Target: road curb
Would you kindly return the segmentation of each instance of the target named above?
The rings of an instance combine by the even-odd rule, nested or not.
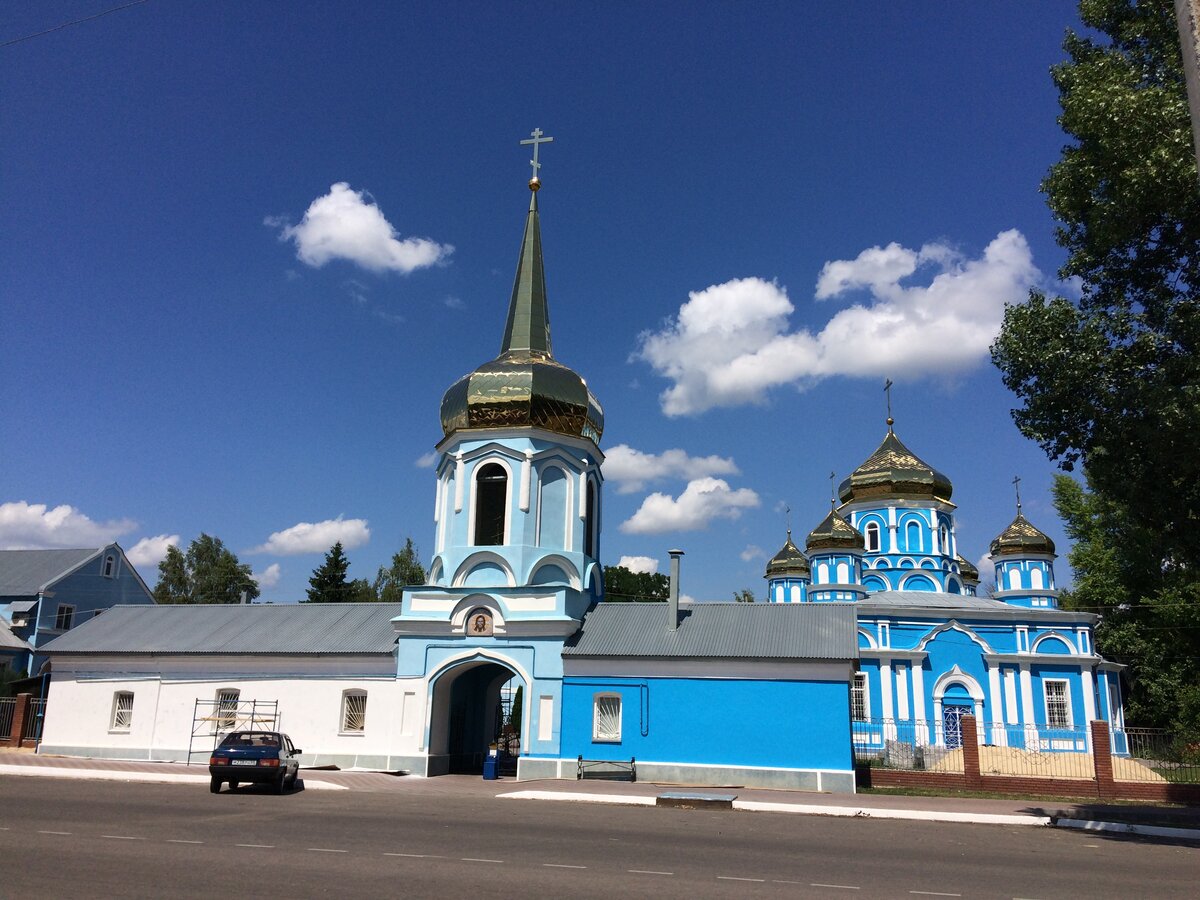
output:
[[[0,765],[0,775],[11,775],[41,777],[50,777],[83,780],[104,780],[109,781],[192,784],[209,784],[210,778],[209,774],[153,773],[132,771],[75,769],[44,766]],[[319,781],[307,780],[301,774],[301,779],[306,789],[329,790],[349,790],[345,786]]]
[[[1100,833],[1121,834],[1170,838],[1200,842],[1200,829],[1088,820],[1061,817],[1053,819],[1052,823],[1055,827],[1068,828]]]

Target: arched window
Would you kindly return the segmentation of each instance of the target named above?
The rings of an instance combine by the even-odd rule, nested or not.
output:
[[[842,584],[850,583],[849,565],[844,562],[840,562],[837,564],[836,571],[837,583]]]
[[[919,523],[913,521],[909,521],[906,526],[905,536],[906,542],[906,549],[910,552],[919,552],[922,550],[921,529]]]
[[[538,528],[537,541],[539,546],[559,548],[566,548],[569,495],[569,482],[566,471],[556,465],[547,465],[541,471],[539,485],[538,508]]]
[[[503,544],[504,538],[508,488],[508,478],[506,470],[499,464],[491,463],[481,467],[476,476],[475,517],[475,536],[474,544],[480,546]]]
[[[941,549],[941,553],[948,556],[951,555],[951,551],[948,527],[943,523],[939,529],[939,537]]]
[[[238,722],[240,690],[233,688],[217,689],[216,696],[216,727],[218,731],[228,731],[234,729]]]
[[[115,556],[110,554],[105,557],[102,572],[103,577],[110,578],[114,577],[116,574],[116,560]]]
[[[343,691],[341,715],[341,733],[365,733],[365,723],[367,699],[367,691],[355,689]]]
[[[879,523],[871,522],[866,525],[865,534],[867,552],[875,552],[880,550],[880,532]]]
[[[594,482],[588,478],[586,490],[586,500],[584,530],[584,544],[583,551],[585,556],[596,558],[596,494]]]
[[[1042,569],[1036,567],[1031,570],[1031,587],[1034,589],[1042,589],[1044,585],[1044,577]]]
[[[1015,566],[1014,566],[1009,569],[1009,589],[1019,589],[1021,586],[1021,582],[1019,569]]]

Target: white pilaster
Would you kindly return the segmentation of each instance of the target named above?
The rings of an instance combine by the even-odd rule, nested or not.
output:
[[[520,500],[520,510],[527,512],[530,507],[531,485],[532,455],[532,450],[526,450],[522,464],[521,477]]]
[[[461,451],[455,453],[455,512],[461,512],[463,504],[465,473],[465,463]]]
[[[887,509],[888,513],[888,539],[889,545],[888,552],[893,553],[898,552],[896,513],[896,507],[889,506]]]
[[[926,732],[926,717],[925,694],[923,680],[923,669],[920,660],[915,660],[912,667],[913,696],[914,718],[918,723],[916,730],[916,739],[917,743],[923,744],[928,742],[928,736]]]
[[[882,713],[884,720],[884,731],[886,736],[894,739],[895,734],[891,661],[887,659],[880,659],[880,678]]]
[[[1002,713],[1003,706],[1000,683],[1000,675],[998,666],[989,664],[988,669],[988,684],[989,694],[988,699],[991,709],[991,743],[1002,747],[1005,743],[1005,732],[1003,728]]]
[[[1032,743],[1036,745],[1037,737],[1036,721],[1034,712],[1032,682],[1031,671],[1027,662],[1021,662],[1020,667],[1020,686],[1023,716],[1027,747]]]
[[[902,664],[897,664],[895,672],[896,686],[896,704],[897,718],[902,721],[909,721],[910,713],[908,690],[908,668]]]

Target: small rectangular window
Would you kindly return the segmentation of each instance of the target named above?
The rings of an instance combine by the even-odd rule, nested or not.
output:
[[[593,740],[599,742],[619,742],[621,738],[622,725],[621,721],[622,705],[621,697],[616,695],[597,695],[594,700],[594,723]]]
[[[115,731],[127,731],[131,730],[134,694],[131,692],[119,691],[114,694],[111,723],[111,729]]]
[[[216,725],[218,731],[230,731],[236,726],[240,691],[236,689],[219,689],[216,696]]]
[[[867,677],[865,673],[855,673],[851,693],[851,707],[853,721],[866,721],[868,716],[867,691]]]
[[[1046,724],[1052,728],[1070,728],[1072,724],[1068,683],[1064,680],[1045,680],[1044,686],[1046,709]]]
[[[343,696],[342,721],[342,732],[361,733],[365,731],[365,723],[367,696],[366,692],[346,692]]]
[[[55,628],[58,630],[68,630],[72,627],[75,609],[73,605],[58,604],[55,620]]]

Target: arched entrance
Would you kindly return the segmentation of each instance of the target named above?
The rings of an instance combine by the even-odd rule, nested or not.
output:
[[[491,745],[496,743],[501,759],[501,774],[514,774],[519,753],[522,727],[520,709],[514,710],[516,695],[525,682],[515,669],[488,658],[476,658],[450,668],[439,676],[433,686],[429,749],[429,774],[480,774]]]

